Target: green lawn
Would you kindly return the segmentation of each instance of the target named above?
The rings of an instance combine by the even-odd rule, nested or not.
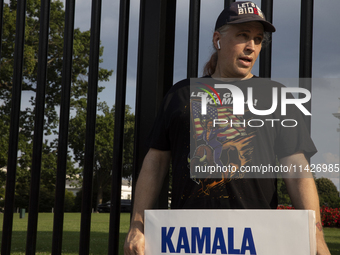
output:
[[[340,254],[340,229],[338,228],[325,228],[324,231],[325,239],[327,243],[330,250],[331,254]]]
[[[90,241],[90,254],[107,254],[108,249],[109,213],[102,214],[94,213],[91,218],[92,219]],[[64,224],[63,243],[62,254],[78,254],[79,249],[80,225],[80,221],[81,217],[80,213],[66,213],[64,217]],[[52,245],[53,215],[52,213],[39,213],[36,254],[50,254]],[[15,213],[14,216],[11,254],[25,254],[26,235],[28,215],[26,212],[24,220],[19,218],[19,214]],[[122,251],[124,241],[129,225],[130,213],[122,213],[121,216],[120,239],[120,251]],[[0,229],[2,230],[3,218],[3,214],[0,214]],[[2,231],[0,233],[0,244],[1,242]]]
[[[101,214],[93,213],[92,218],[90,250],[90,254],[107,254],[108,244],[109,214]],[[80,213],[66,213],[64,217],[63,251],[62,249],[62,254],[78,254],[79,244],[80,218]],[[51,254],[53,221],[53,214],[49,213],[39,213],[37,247],[37,254]],[[19,219],[19,214],[14,214],[13,230],[11,254],[17,255],[25,253],[25,247],[28,214],[26,214],[24,219]],[[326,240],[332,254],[340,254],[340,229],[327,228],[324,229]],[[121,213],[120,242],[120,254],[123,254],[122,249],[124,241],[129,225],[129,219],[130,215],[127,213]],[[0,228],[2,231],[3,218],[3,214],[0,214]],[[1,241],[2,232],[0,232],[0,243]]]

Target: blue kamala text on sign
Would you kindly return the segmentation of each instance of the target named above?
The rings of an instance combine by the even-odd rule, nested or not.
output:
[[[178,238],[173,238],[173,234],[175,231],[175,227],[161,227],[161,247],[162,253],[170,252],[171,253],[179,253],[183,252],[190,254],[202,253],[209,254],[215,254],[219,250],[221,254],[244,254],[248,250],[252,255],[256,253],[255,245],[252,233],[251,228],[245,228],[244,230],[241,247],[238,249],[234,247],[234,228],[230,227],[227,231],[227,236],[226,238],[221,227],[217,227],[213,229],[209,227],[203,227],[201,233],[198,227],[187,228],[191,230],[191,240],[189,240],[186,227],[180,227],[179,229]],[[213,239],[211,239],[213,230]],[[204,246],[205,250],[203,251]]]

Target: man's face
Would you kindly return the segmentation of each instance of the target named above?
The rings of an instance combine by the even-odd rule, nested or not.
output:
[[[207,130],[211,130],[213,126],[212,121],[209,121],[207,124]]]
[[[263,25],[259,22],[249,22],[240,24],[230,25],[227,31],[221,34],[216,31],[214,35],[214,42],[220,39],[220,48],[218,51],[218,59],[216,71],[212,77],[234,78],[239,78],[243,79],[252,77],[251,70],[260,52],[262,45],[261,45],[263,38]]]

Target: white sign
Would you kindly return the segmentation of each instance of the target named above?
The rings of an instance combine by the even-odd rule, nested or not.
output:
[[[229,254],[292,255],[316,255],[315,228],[315,215],[314,211],[308,210],[145,210],[145,255],[174,254]]]

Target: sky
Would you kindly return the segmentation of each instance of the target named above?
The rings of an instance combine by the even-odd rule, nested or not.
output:
[[[340,92],[339,86],[340,78],[340,65],[338,49],[340,36],[338,32],[340,1],[328,0],[314,0],[313,60],[312,103],[312,137],[319,152],[311,160],[311,164],[339,164],[339,134],[337,130],[340,121],[331,114],[338,112]],[[273,24],[277,30],[272,36],[272,79],[286,82],[293,86],[298,85],[299,65],[300,10],[301,11],[300,1],[291,0],[274,1]],[[118,34],[119,0],[102,0],[101,42],[104,47],[103,63],[101,63],[101,67],[114,70],[109,82],[100,83],[106,89],[99,95],[100,101],[106,101],[109,106],[115,105],[115,96]],[[189,0],[177,0],[175,47],[174,82],[186,78],[186,69],[188,37]],[[224,0],[201,0],[200,42],[199,53],[199,76],[202,75],[202,70],[205,63],[209,58],[212,52],[212,38],[214,25],[217,17],[223,8]],[[130,6],[129,48],[128,57],[127,92],[126,103],[134,109],[136,84],[139,19],[139,0],[130,0]],[[76,7],[75,26],[84,31],[90,29],[91,13],[91,0],[76,0]],[[339,173],[327,175],[339,189]],[[253,74],[258,75],[258,62],[253,69]],[[261,7],[261,0],[253,0],[257,5]],[[317,173],[317,177],[323,176]]]

